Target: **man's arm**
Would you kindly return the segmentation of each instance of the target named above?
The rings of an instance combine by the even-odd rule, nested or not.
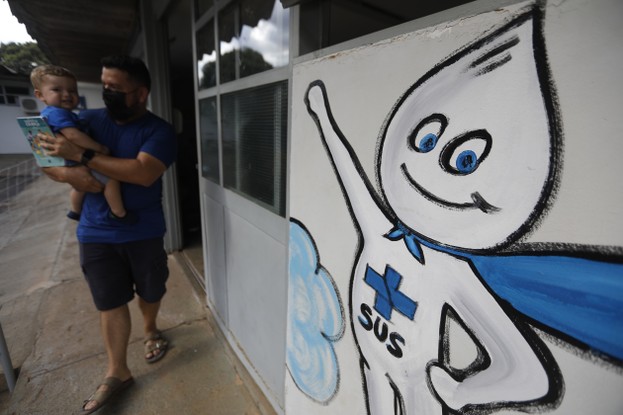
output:
[[[88,167],[99,172],[108,177],[123,182],[145,186],[149,186],[155,182],[166,170],[166,165],[158,159],[145,152],[140,152],[135,159],[117,158],[100,154],[96,154],[88,164]],[[78,162],[80,162],[84,151],[82,147],[76,145],[60,134],[55,137],[39,134],[38,136],[47,154],[60,157]]]
[[[74,188],[79,191],[97,193],[103,191],[104,186],[91,175],[88,168],[80,166],[74,167],[50,167],[42,168],[42,171],[51,179],[58,182],[70,184]]]
[[[141,185],[146,187],[152,185],[166,170],[166,165],[156,158],[145,152],[140,152],[136,159],[131,159],[117,158],[100,154],[96,154],[88,164],[88,167],[101,173],[110,178],[123,182]]]

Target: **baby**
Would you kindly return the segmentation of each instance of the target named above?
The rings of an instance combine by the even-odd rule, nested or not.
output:
[[[85,149],[89,149],[105,155],[109,154],[109,149],[95,141],[81,130],[80,121],[77,115],[72,111],[77,107],[79,100],[77,89],[77,79],[74,74],[65,68],[54,65],[43,65],[33,69],[30,76],[36,97],[48,106],[40,113],[55,134],[60,133],[73,143]],[[95,177],[105,185],[104,195],[109,206],[109,218],[128,224],[136,221],[136,217],[125,209],[121,194],[120,183],[116,180],[110,179],[95,172]],[[79,220],[85,193],[72,189],[70,197],[71,209],[67,215],[70,219]],[[66,166],[73,166],[78,164],[71,161],[66,161]]]

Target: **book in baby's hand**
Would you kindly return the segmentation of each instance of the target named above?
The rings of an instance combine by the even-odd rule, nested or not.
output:
[[[36,139],[36,135],[40,132],[49,135],[54,136],[50,128],[42,117],[38,116],[34,116],[30,117],[18,117],[17,121],[20,126],[24,136],[28,142],[37,163],[41,167],[65,166],[65,160],[60,157],[47,155],[40,145],[39,140]]]

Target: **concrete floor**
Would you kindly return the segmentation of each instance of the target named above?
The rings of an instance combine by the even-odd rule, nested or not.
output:
[[[0,214],[0,319],[14,366],[20,371],[16,387],[12,395],[6,390],[0,393],[0,414],[46,415],[79,413],[80,406],[101,381],[105,370],[106,358],[99,334],[98,317],[78,265],[78,249],[75,237],[75,223],[66,219],[67,188],[44,177],[37,180],[13,200],[10,209]],[[97,413],[103,415],[177,415],[181,414],[250,415],[272,415],[276,413],[225,342],[205,303],[203,295],[193,288],[184,265],[173,254],[168,259],[171,272],[167,295],[163,301],[160,326],[171,343],[168,353],[160,362],[150,365],[143,361],[143,338],[141,320],[135,302],[131,303],[133,326],[129,350],[129,361],[136,383]]]

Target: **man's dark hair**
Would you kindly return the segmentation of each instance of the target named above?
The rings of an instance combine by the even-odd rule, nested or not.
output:
[[[105,57],[101,61],[101,65],[106,68],[110,69],[112,68],[121,70],[128,73],[130,79],[140,85],[146,87],[149,91],[151,88],[151,79],[149,71],[143,61],[137,58],[125,55],[113,55]]]

